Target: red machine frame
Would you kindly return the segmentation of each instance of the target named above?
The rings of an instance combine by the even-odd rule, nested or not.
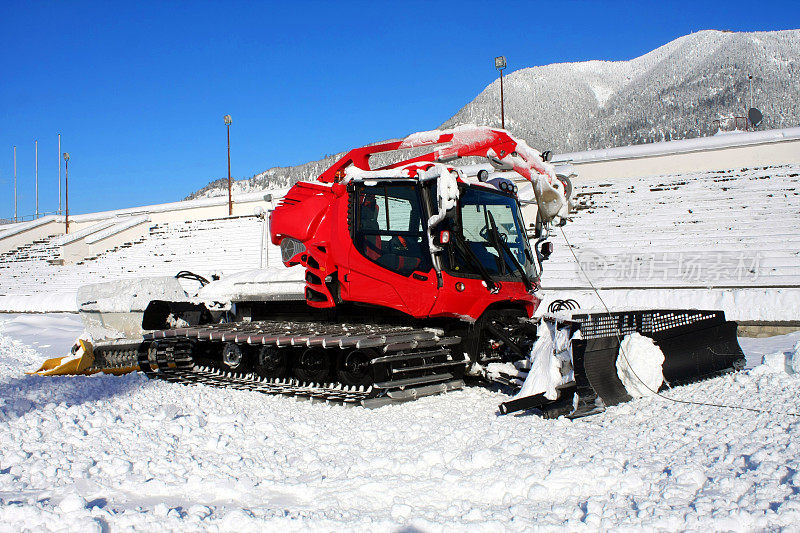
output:
[[[520,307],[531,317],[541,301],[526,289],[522,281],[503,281],[496,292],[487,291],[485,282],[479,279],[452,276],[443,270],[438,274],[432,265],[429,271],[405,276],[382,267],[361,254],[352,242],[349,220],[351,206],[347,186],[349,181],[370,176],[380,177],[383,171],[398,169],[388,175],[415,179],[420,170],[427,170],[435,164],[470,156],[487,157],[496,168],[513,170],[536,185],[540,179],[553,188],[559,185],[552,168],[543,161],[538,153],[504,131],[481,127],[471,127],[442,132],[437,131],[415,134],[403,140],[353,149],[319,176],[317,183],[297,182],[270,216],[271,241],[278,246],[288,237],[303,243],[305,250],[283,260],[287,266],[301,264],[306,270],[305,296],[308,305],[317,308],[331,308],[343,302],[355,302],[397,310],[416,318],[446,317],[476,320],[490,307]],[[443,144],[444,147],[376,169],[370,168],[369,159],[372,154]]]

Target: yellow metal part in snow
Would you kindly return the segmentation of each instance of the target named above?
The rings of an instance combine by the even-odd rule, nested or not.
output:
[[[38,370],[26,373],[30,375],[52,376],[67,375],[88,375],[100,372],[118,375],[124,374],[140,370],[138,366],[121,368],[95,369],[91,369],[94,362],[93,347],[90,342],[83,340],[79,340],[81,348],[80,355],[77,354],[69,356],[47,359]]]

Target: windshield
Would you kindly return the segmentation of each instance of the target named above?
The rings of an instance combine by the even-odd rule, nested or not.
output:
[[[529,245],[523,222],[517,201],[512,197],[486,189],[469,187],[464,189],[461,196],[460,223],[464,240],[476,257],[491,275],[502,275],[520,276],[502,241],[530,278],[533,274],[533,267],[528,258]],[[455,270],[469,269],[469,263],[456,251],[453,258],[455,262]],[[493,230],[492,219],[497,231]]]

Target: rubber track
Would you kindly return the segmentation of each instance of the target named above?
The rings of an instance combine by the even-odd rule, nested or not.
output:
[[[155,331],[144,336],[144,340],[154,340],[176,338],[184,338],[211,341],[243,343],[254,345],[272,345],[277,347],[300,346],[330,348],[381,348],[384,353],[403,350],[436,346],[447,346],[461,342],[458,337],[443,337],[442,331],[428,328],[423,329],[404,326],[385,326],[354,324],[334,324],[299,322],[269,321],[241,322]]]
[[[141,341],[114,341],[97,344],[94,348],[96,369],[136,364],[149,377],[183,384],[200,384],[233,389],[302,397],[342,404],[381,405],[463,387],[463,382],[447,372],[408,378],[407,374],[417,369],[411,363],[424,357],[449,360],[432,366],[445,370],[463,365],[466,361],[451,359],[449,346],[460,342],[459,337],[444,337],[440,330],[390,326],[271,321],[228,323],[157,331],[146,334]],[[193,343],[198,341],[219,342],[282,347],[298,346],[349,349],[373,348],[380,355],[372,361],[376,364],[401,365],[397,368],[390,367],[392,373],[398,377],[368,386],[349,386],[339,383],[304,382],[293,378],[266,378],[254,373],[238,373],[199,364],[192,357]],[[430,365],[419,365],[420,370],[430,370]],[[149,350],[155,340],[156,350]]]

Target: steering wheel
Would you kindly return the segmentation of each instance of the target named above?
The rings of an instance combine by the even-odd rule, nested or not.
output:
[[[488,227],[484,226],[479,232],[481,238],[488,241],[490,236]],[[502,240],[507,243],[508,241],[508,235],[498,229],[497,232]]]

